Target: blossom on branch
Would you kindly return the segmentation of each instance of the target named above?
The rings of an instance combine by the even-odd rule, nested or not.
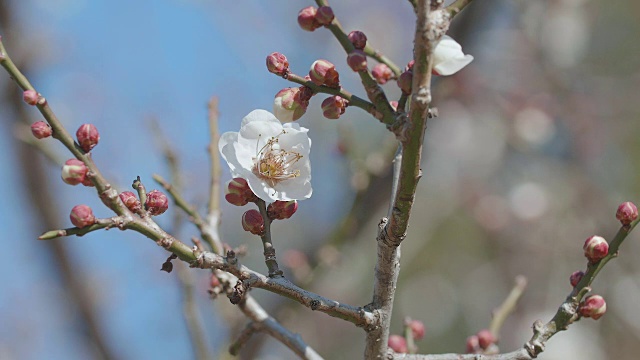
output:
[[[433,74],[445,76],[451,75],[457,72],[469,64],[473,59],[473,55],[465,55],[462,51],[462,46],[452,38],[446,35],[444,35],[435,48],[433,55],[434,61],[433,70]]]
[[[283,201],[297,200],[309,198],[312,193],[312,188],[310,183],[311,175],[309,156],[311,141],[307,135],[308,129],[292,123],[283,124],[272,114],[265,110],[254,110],[242,120],[240,131],[224,133],[219,139],[219,150],[222,156],[228,163],[233,177],[246,179],[253,193],[263,200],[270,202],[278,200]]]

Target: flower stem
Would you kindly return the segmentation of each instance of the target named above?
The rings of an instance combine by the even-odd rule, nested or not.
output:
[[[264,221],[264,232],[261,236],[262,241],[264,250],[265,262],[269,271],[268,275],[272,278],[276,278],[283,277],[283,272],[279,268],[276,258],[276,254],[275,249],[272,242],[271,235],[270,227],[272,220],[268,216],[265,201],[260,199],[257,202],[261,215]]]

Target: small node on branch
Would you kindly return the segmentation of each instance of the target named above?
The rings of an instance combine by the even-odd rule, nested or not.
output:
[[[164,263],[162,265],[160,270],[165,272],[170,273],[172,272],[173,268],[172,260],[177,258],[177,255],[173,254],[172,255],[168,257]]]
[[[229,299],[231,303],[235,305],[241,302],[247,289],[246,288],[241,280],[238,280],[236,284],[233,289],[232,293],[229,295]]]

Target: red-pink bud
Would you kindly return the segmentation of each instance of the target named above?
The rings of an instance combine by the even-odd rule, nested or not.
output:
[[[606,303],[603,297],[598,295],[591,295],[587,296],[579,306],[578,310],[580,314],[584,317],[590,317],[596,320],[605,314],[607,308]]]
[[[145,203],[145,207],[149,214],[154,216],[159,215],[165,212],[168,208],[169,204],[167,196],[159,190],[152,190],[151,192],[147,193],[147,197]]]
[[[348,104],[347,100],[341,97],[336,95],[337,96],[332,96],[324,100],[321,105],[323,112],[324,116],[329,119],[338,119],[345,111],[345,109]]]
[[[31,129],[33,136],[37,138],[38,139],[46,138],[52,135],[52,129],[50,125],[45,122],[41,121],[38,121],[31,125]]]
[[[286,88],[279,91],[274,98],[274,102],[273,111],[276,118],[282,122],[291,122],[300,119],[305,114],[309,104],[309,100],[304,98],[302,92],[302,87],[298,88]]]
[[[331,7],[327,6],[322,6],[317,9],[315,17],[316,21],[321,25],[329,25],[334,19],[334,13]]]
[[[470,353],[471,354],[475,353],[479,353],[480,351],[479,339],[477,335],[471,335],[473,336],[469,336],[466,340],[466,353]]]
[[[82,161],[75,159],[70,159],[65,162],[62,168],[62,178],[64,182],[71,185],[75,185],[79,184],[83,182],[86,176],[88,170],[86,166]]]
[[[91,174],[88,171],[87,174],[82,182],[82,186],[83,185],[87,187],[93,187],[95,186],[92,181],[89,175]]]
[[[398,105],[399,105],[398,101],[390,101],[389,103],[393,110],[396,111],[397,111]]]
[[[393,72],[386,64],[380,63],[376,65],[375,65],[372,70],[372,75],[379,84],[384,84],[389,80],[390,80],[393,75]]]
[[[99,133],[96,127],[92,124],[82,124],[78,129],[76,133],[77,140],[80,146],[85,152],[89,152],[98,144],[100,137]]]
[[[606,256],[607,256],[609,247],[607,241],[603,238],[599,236],[590,236],[585,242],[583,248],[585,257],[592,263],[597,262]]]
[[[425,326],[423,322],[418,320],[410,320],[407,324],[407,326],[411,329],[413,338],[417,340],[422,340],[420,339],[424,338],[425,332]]]
[[[141,202],[139,200],[137,196],[133,192],[129,191],[125,191],[121,193],[120,192],[119,196],[121,200],[128,209],[133,212],[137,212],[141,210],[142,208]]]
[[[309,73],[310,78],[313,83],[317,85],[325,85],[331,87],[339,87],[339,74],[335,68],[334,64],[326,60],[319,59],[315,61],[311,66]]]
[[[254,202],[257,198],[250,188],[246,180],[242,178],[234,178],[227,184],[225,198],[230,204],[238,206],[243,206],[250,202]]]
[[[252,209],[245,212],[242,217],[242,226],[244,230],[256,235],[262,235],[264,232],[264,221],[259,211],[255,210],[256,209]]]
[[[617,210],[616,214],[616,218],[620,221],[622,225],[628,225],[638,218],[638,210],[635,204],[631,202],[625,202],[620,204]]]
[[[32,90],[27,90],[23,92],[23,99],[27,104],[32,105],[36,105],[38,101],[39,97],[39,95],[36,91]]]
[[[288,201],[282,201],[278,200],[268,205],[267,214],[270,219],[275,220],[282,220],[290,218],[297,210],[298,204],[296,200]]]
[[[413,67],[415,63],[415,60],[411,60],[411,62],[410,60],[404,70],[407,71],[412,70]]]
[[[266,64],[269,72],[282,76],[289,73],[289,63],[285,55],[278,52],[274,52],[267,56],[266,60]]]
[[[361,50],[356,49],[350,53],[347,58],[347,62],[351,69],[356,72],[361,71],[367,71],[367,57],[365,53]]]
[[[352,44],[353,44],[356,49],[362,50],[366,47],[367,39],[366,35],[362,32],[360,31],[353,31],[348,34],[348,38]]]
[[[322,25],[317,21],[316,17],[317,9],[312,6],[308,7],[304,8],[299,12],[297,20],[301,28],[307,31],[313,31]]]
[[[410,94],[411,93],[412,85],[412,71],[409,70],[404,72],[398,77],[397,83],[402,92],[406,94]]]
[[[86,205],[77,205],[72,208],[70,215],[70,219],[73,225],[79,228],[83,228],[94,224],[96,219],[90,207]]]
[[[584,276],[584,272],[582,271],[576,271],[570,275],[570,284],[573,286],[571,287],[576,287],[577,285],[583,277]]]
[[[487,329],[484,329],[480,331],[476,334],[478,340],[479,347],[485,350],[491,345],[495,343],[497,339],[496,338],[491,331]]]
[[[406,339],[402,336],[393,334],[389,336],[388,343],[388,347],[397,353],[407,353],[408,351]]]
[[[214,288],[220,286],[220,281],[218,277],[214,274],[212,274],[210,278],[210,284],[209,284],[211,288]]]

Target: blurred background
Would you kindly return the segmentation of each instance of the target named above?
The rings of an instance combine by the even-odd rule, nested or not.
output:
[[[441,116],[429,121],[422,177],[403,254],[392,331],[400,334],[405,315],[426,323],[426,338],[418,343],[421,353],[464,352],[466,337],[489,325],[492,310],[507,296],[517,275],[525,275],[530,283],[514,314],[507,320],[500,335],[501,351],[515,350],[531,337],[531,325],[536,319],[549,320],[570,290],[569,274],[586,266],[581,245],[593,233],[610,239],[619,227],[614,215],[618,203],[639,200],[640,188],[640,101],[640,25],[637,21],[640,3],[633,1],[572,0],[524,1],[485,0],[473,3],[454,23],[450,32],[476,60],[453,77],[436,79],[434,102]],[[219,98],[221,132],[238,130],[241,118],[255,108],[271,109],[274,93],[291,84],[265,71],[264,58],[275,50],[287,55],[293,72],[304,76],[313,60],[324,57],[336,64],[345,88],[365,98],[356,75],[345,65],[346,56],[328,31],[305,32],[297,27],[297,12],[312,2],[168,0],[160,1],[0,0],[0,33],[7,49],[72,133],[81,123],[95,123],[102,137],[92,156],[115,187],[126,191],[137,175],[153,190],[152,173],[171,177],[161,151],[164,136],[178,155],[184,197],[204,211],[209,181],[207,102],[213,94]],[[0,219],[2,258],[0,262],[0,359],[187,359],[196,357],[182,308],[185,298],[194,298],[206,348],[212,358],[230,358],[225,350],[248,321],[223,297],[210,301],[208,272],[182,268],[169,274],[159,271],[168,254],[139,234],[111,230],[46,242],[35,240],[44,230],[69,227],[68,213],[75,204],[89,204],[100,218],[110,216],[91,188],[66,186],[60,179],[60,162],[70,157],[59,144],[48,138],[50,159],[30,147],[25,123],[40,120],[37,110],[21,103],[21,93],[4,72],[0,73],[0,184]],[[274,224],[273,231],[280,262],[288,277],[311,290],[356,306],[370,302],[377,221],[386,214],[390,189],[389,162],[396,145],[384,127],[358,108],[351,108],[337,121],[322,118],[319,94],[299,123],[311,129],[314,196],[302,202],[294,218]],[[619,258],[609,264],[593,286],[608,302],[608,314],[596,322],[586,318],[552,339],[540,359],[633,359],[640,350],[640,264],[640,235],[635,231],[623,245]],[[402,67],[411,59],[414,15],[408,2],[373,1],[331,4],[346,31],[364,30],[370,43]],[[251,292],[271,314],[328,359],[362,358],[363,330],[258,289]],[[242,263],[265,272],[259,241],[241,230],[240,217],[244,210],[224,203],[221,230],[225,243],[249,248]],[[240,359],[290,359],[295,354],[265,335],[258,334],[241,350]],[[195,227],[175,221],[175,205],[157,221],[185,241],[197,234]],[[384,86],[391,100],[400,97],[394,81]],[[223,180],[231,178],[225,165]]]

